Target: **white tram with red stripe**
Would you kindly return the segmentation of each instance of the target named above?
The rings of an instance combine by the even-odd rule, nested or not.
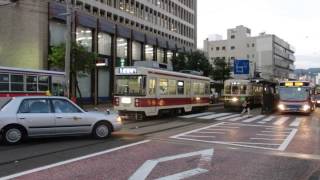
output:
[[[144,116],[156,116],[163,113],[176,113],[189,112],[196,109],[205,109],[208,107],[210,100],[210,79],[206,77],[183,73],[157,69],[144,67],[121,67],[115,69],[115,76],[114,105],[115,109],[119,111],[120,115],[136,119],[143,119]]]

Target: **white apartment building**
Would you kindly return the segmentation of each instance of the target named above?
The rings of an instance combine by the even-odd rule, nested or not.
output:
[[[251,31],[249,28],[242,26],[237,26],[236,28],[228,29],[227,32],[227,40],[220,40],[212,41],[207,38],[204,42],[204,50],[210,61],[213,65],[215,59],[223,59],[232,66],[235,59],[249,60],[251,65],[250,74],[252,75],[256,72],[260,72],[260,74],[263,78],[271,80],[289,79],[293,78],[294,64],[295,59],[294,54],[294,50],[292,46],[286,42],[275,35],[262,33],[258,36],[252,37],[251,35]]]

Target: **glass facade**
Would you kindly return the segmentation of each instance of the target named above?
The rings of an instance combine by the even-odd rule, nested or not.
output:
[[[59,44],[65,43],[66,25],[62,23],[54,21],[50,21],[49,27],[50,35],[50,45],[52,46],[61,45]]]
[[[142,53],[142,44],[138,42],[134,41],[132,43],[132,60],[134,61],[138,61],[142,60],[141,51]]]
[[[111,56],[112,43],[112,39],[111,35],[108,35],[110,34],[100,32],[99,34],[98,32],[98,54]]]
[[[165,53],[163,49],[158,48],[157,51],[157,61],[160,63],[166,63],[165,60]]]
[[[76,42],[80,44],[85,47],[88,52],[92,52],[92,30],[89,28],[87,28],[79,26],[76,29]]]
[[[144,49],[145,59],[147,61],[153,61],[154,59],[154,47],[151,45],[145,45],[145,51]]]
[[[116,65],[117,67],[121,66],[125,66],[129,65],[128,62],[128,43],[127,39],[123,38],[117,38],[117,46]]]

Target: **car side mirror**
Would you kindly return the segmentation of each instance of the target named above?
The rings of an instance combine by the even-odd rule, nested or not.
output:
[[[106,112],[109,116],[110,115],[110,111],[111,110],[107,109]]]

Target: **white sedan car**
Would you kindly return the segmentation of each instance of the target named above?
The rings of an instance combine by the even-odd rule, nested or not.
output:
[[[99,139],[106,138],[114,131],[120,130],[122,126],[121,117],[116,114],[92,112],[86,112],[67,98],[62,97],[36,96],[30,97],[29,95],[24,97],[4,98],[0,98],[0,135],[3,141],[8,144],[15,144],[20,142],[24,139],[28,137],[62,136],[71,135],[92,134],[94,137]]]

